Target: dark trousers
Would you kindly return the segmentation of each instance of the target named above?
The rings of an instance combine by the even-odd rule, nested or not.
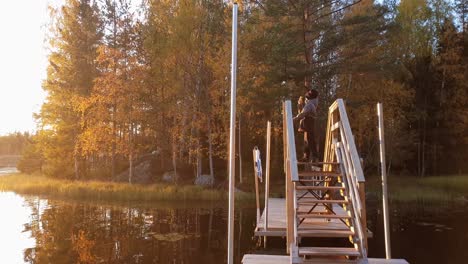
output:
[[[304,158],[308,160],[310,160],[311,156],[310,157],[311,153],[313,158],[318,159],[318,154],[316,142],[315,128],[313,119],[309,119],[306,123],[304,135]]]

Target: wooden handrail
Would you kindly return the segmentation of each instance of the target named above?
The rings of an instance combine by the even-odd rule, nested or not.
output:
[[[358,249],[360,252],[363,259],[367,259],[366,240],[361,219],[362,218],[358,215],[361,210],[358,205],[361,201],[359,194],[359,190],[357,186],[357,183],[352,181],[352,176],[349,172],[345,167],[347,163],[346,159],[343,156],[347,155],[346,150],[341,142],[335,142],[335,151],[337,160],[340,164],[341,171],[346,178],[345,182],[351,200],[352,208],[352,212],[354,224],[357,232],[359,241],[357,241]]]
[[[332,166],[328,164],[339,160],[343,174],[349,181],[350,193],[350,197],[353,201],[354,212],[359,221],[357,229],[361,229],[361,231],[358,230],[359,239],[362,240],[363,249],[366,250],[367,246],[367,224],[366,215],[365,192],[365,180],[360,159],[358,154],[344,102],[342,99],[338,99],[329,107],[328,118],[323,165],[323,170],[330,170]],[[336,152],[339,145],[341,151]]]
[[[339,138],[345,138],[347,143],[346,146],[351,155],[352,163],[355,176],[358,182],[365,182],[365,178],[363,172],[361,163],[354,140],[354,136],[352,135],[351,128],[343,99],[337,99],[329,108],[328,120],[326,137],[325,148],[324,162],[330,162],[333,158],[334,154],[332,150],[332,146],[333,132],[339,128],[340,123],[343,130],[340,133]]]
[[[287,134],[288,157],[291,162],[290,165],[291,173],[291,177],[292,181],[299,181],[298,172],[295,141],[294,130],[293,119],[292,112],[291,101],[287,100],[285,103],[286,127]]]
[[[347,146],[347,150],[350,152],[354,168],[355,176],[359,182],[365,182],[365,180],[360,160],[356,147],[354,140],[354,136],[352,134],[350,125],[342,98],[337,100],[340,118],[340,119],[344,132],[343,130],[342,136],[345,136],[348,143]]]
[[[287,224],[287,248],[289,251],[291,243],[292,244],[297,246],[298,241],[297,240],[298,235],[297,228],[297,219],[296,215],[297,209],[296,188],[296,184],[299,180],[297,163],[293,121],[291,102],[288,100],[283,103],[283,130],[285,169],[286,204]]]

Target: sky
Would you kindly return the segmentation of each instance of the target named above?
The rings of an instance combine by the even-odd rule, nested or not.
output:
[[[48,16],[47,5],[51,4],[55,5],[63,1],[57,0],[9,0],[2,2],[0,10],[0,32],[1,36],[0,43],[0,135],[6,134],[17,131],[32,131],[36,128],[32,112],[38,112],[45,96],[40,84],[46,78],[47,56],[47,51],[44,39],[47,28]]]
[[[47,51],[45,37],[49,20],[48,5],[61,6],[66,0],[6,0],[1,2],[0,14],[0,135],[21,131],[34,131],[36,127],[33,113],[38,112],[46,96],[45,92],[41,89],[42,81],[46,78],[47,60]],[[141,0],[130,1],[135,7],[141,4]]]

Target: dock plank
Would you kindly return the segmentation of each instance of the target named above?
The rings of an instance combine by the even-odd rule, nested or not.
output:
[[[265,216],[263,212],[255,230],[255,236],[286,237],[286,220],[285,199],[281,198],[269,198],[269,209],[268,230],[264,229]],[[302,222],[298,230],[350,230],[343,222],[338,219],[330,219],[330,222],[326,219],[305,219],[303,223]],[[333,205],[336,214],[344,214],[344,209],[338,205]],[[326,212],[325,207],[322,205],[318,205],[314,212]],[[298,209],[302,211],[311,206],[302,206],[300,205]],[[372,233],[368,230],[369,237],[372,237]]]
[[[290,256],[272,255],[264,255],[252,254],[248,254],[243,256],[242,264],[290,264]],[[311,260],[304,261],[304,264],[309,263],[333,264],[356,263],[358,263],[354,261],[350,261],[342,259],[317,259]],[[410,264],[406,260],[400,259],[394,259],[390,260],[382,259],[371,258],[367,260],[369,264]]]

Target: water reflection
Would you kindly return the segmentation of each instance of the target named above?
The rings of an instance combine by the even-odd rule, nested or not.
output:
[[[21,197],[13,193],[0,193],[0,206],[2,213],[0,216],[0,249],[1,263],[23,263],[23,250],[34,246],[35,242],[28,230],[24,228],[23,224],[30,222],[31,209],[25,204],[25,200]]]
[[[16,167],[0,167],[0,176],[8,175],[10,174],[17,173],[19,172]]]
[[[82,204],[60,201],[51,201],[35,198],[26,198],[26,202],[30,217],[25,224],[23,230],[35,239],[35,245],[29,246],[23,246],[24,252],[24,262],[29,263],[179,263],[223,263],[226,258],[226,213],[224,209],[216,208],[165,208],[131,207],[108,205]],[[236,237],[240,249],[239,254],[253,247],[251,226],[247,224],[243,231],[242,236]],[[243,226],[247,222],[252,222],[253,214],[243,212]],[[235,257],[240,263],[240,254]],[[237,216],[236,225],[240,224]],[[0,195],[0,201],[4,197]]]
[[[465,246],[468,245],[468,209],[466,205],[456,204],[446,204],[442,205],[414,203],[401,203],[391,205],[392,210],[391,223],[392,256],[406,259],[412,264],[429,264],[452,263],[457,264],[468,263],[468,251]],[[369,228],[374,231],[374,238],[370,240],[369,247],[369,254],[373,257],[385,257],[384,242],[383,219],[381,212],[371,205],[369,213]]]
[[[217,205],[197,205],[176,203],[163,205],[97,204],[42,199],[35,197],[25,197],[10,193],[0,193],[0,205],[4,213],[0,219],[0,263],[144,263],[164,263],[181,264],[200,263],[213,264],[226,263],[227,222],[227,210]],[[405,258],[414,264],[466,263],[468,252],[465,248],[468,242],[468,208],[401,204],[392,206],[392,251],[394,257]],[[273,254],[284,254],[284,239],[268,239],[268,250],[258,249],[252,237],[255,220],[255,208],[236,208],[235,262],[239,264],[243,254],[255,252]],[[383,231],[382,218],[376,206],[369,204],[368,225],[374,232],[374,238],[369,240],[369,256],[374,257],[384,257]]]

